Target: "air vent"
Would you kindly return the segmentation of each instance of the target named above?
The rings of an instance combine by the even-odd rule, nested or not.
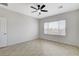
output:
[[[8,3],[0,3],[0,5],[8,6]]]

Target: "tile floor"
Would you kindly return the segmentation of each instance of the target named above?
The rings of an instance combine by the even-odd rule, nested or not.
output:
[[[58,43],[51,41],[46,40],[42,39],[44,40],[40,39],[36,39],[38,40],[34,40],[26,42],[25,42],[18,44],[10,46],[4,48],[0,48],[0,56],[79,56],[79,48],[67,45]]]

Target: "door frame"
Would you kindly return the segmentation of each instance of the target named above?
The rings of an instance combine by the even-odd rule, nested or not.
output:
[[[6,39],[6,45],[5,46],[1,46],[0,48],[2,48],[8,46],[8,21],[6,17],[1,17],[0,15],[0,19],[2,19],[6,20],[6,34],[7,32],[6,36],[7,34]]]

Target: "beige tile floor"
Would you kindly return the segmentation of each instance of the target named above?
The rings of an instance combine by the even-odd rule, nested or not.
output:
[[[4,48],[0,48],[0,56],[78,56],[79,54],[79,48],[67,45],[58,43],[51,41],[46,40],[42,39],[44,40],[40,39],[36,39],[38,40],[34,40],[26,42],[25,42],[18,44],[10,46]]]

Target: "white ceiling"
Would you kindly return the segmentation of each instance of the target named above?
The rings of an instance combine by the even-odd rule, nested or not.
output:
[[[54,15],[66,12],[74,10],[79,9],[79,3],[39,3],[40,5],[45,4],[46,6],[44,9],[48,10],[48,12],[42,12],[42,14],[38,16],[38,12],[33,13],[31,12],[35,10],[29,7],[32,6],[33,6],[37,7],[35,3],[9,3],[9,5],[7,7],[5,6],[0,5],[0,6],[10,10],[14,11],[27,15],[31,16],[35,18],[39,18],[37,19],[42,18]],[[63,5],[63,8],[59,9],[58,7],[60,6]]]

